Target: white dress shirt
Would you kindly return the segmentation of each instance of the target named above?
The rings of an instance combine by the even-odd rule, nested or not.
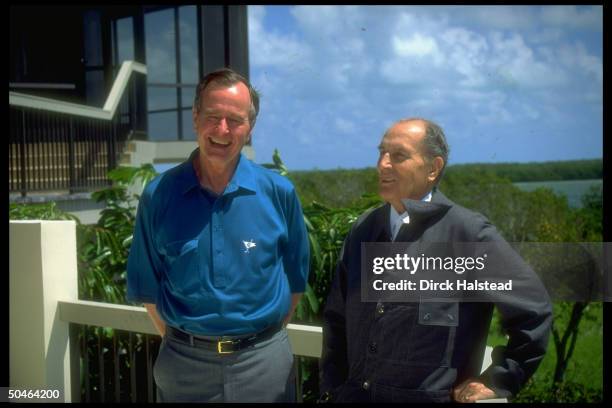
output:
[[[400,229],[403,224],[408,224],[410,221],[410,216],[406,210],[400,214],[395,209],[391,204],[390,207],[390,229],[393,241],[394,241]],[[420,201],[424,201],[428,202],[431,201],[432,195],[431,191]]]

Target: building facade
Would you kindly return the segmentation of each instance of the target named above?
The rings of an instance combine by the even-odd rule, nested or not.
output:
[[[120,5],[98,6],[10,5],[10,49],[9,96],[11,114],[9,152],[9,196],[11,201],[46,200],[52,198],[59,203],[66,198],[83,197],[108,182],[104,173],[119,164],[170,163],[182,160],[195,146],[191,109],[198,80],[208,72],[221,67],[230,67],[249,78],[247,6],[219,5]],[[121,70],[125,61],[135,61],[134,67],[146,67],[146,75],[132,70],[125,79]],[[99,114],[79,115],[71,104],[97,109]],[[120,96],[114,94],[118,82],[122,77],[127,83]],[[113,96],[117,98],[115,111],[109,109]],[[248,145],[246,155],[253,157],[252,149]]]

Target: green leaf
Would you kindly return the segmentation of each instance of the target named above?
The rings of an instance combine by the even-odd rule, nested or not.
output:
[[[314,256],[316,264],[317,265],[321,265],[322,263],[321,254],[321,250],[316,234],[310,233],[308,233],[308,237],[311,245],[311,256]]]
[[[313,314],[317,314],[319,310],[319,303],[313,290],[311,286],[307,283],[304,295],[305,298],[307,298],[309,304],[312,312]]]

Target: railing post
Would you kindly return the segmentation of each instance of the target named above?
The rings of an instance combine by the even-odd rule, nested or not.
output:
[[[22,110],[21,115],[21,135],[19,144],[20,148],[20,180],[20,188],[22,197],[25,197],[27,193],[27,183],[26,179],[27,175],[26,169],[27,165],[26,142],[26,114],[25,110]]]
[[[76,301],[78,297],[78,286],[76,240],[76,225],[74,221],[37,221],[10,221],[9,236],[9,309],[10,387],[16,389],[51,389],[60,391],[63,402],[72,402],[79,397],[72,394],[71,381],[80,382],[79,375],[72,376],[70,354],[71,348],[69,323],[60,320],[58,300]]]
[[[133,132],[136,128],[136,94],[135,81],[133,78],[129,85],[130,89],[129,96],[129,113],[130,127]]]
[[[74,193],[76,184],[76,171],[75,148],[74,119],[71,115],[69,118],[69,143],[68,145],[69,155],[68,159],[69,163],[69,189],[70,193]]]
[[[117,121],[120,116],[120,113],[117,113],[110,123],[108,127],[108,133],[107,131],[108,139],[108,165],[107,172],[113,169],[117,166],[117,146],[116,148],[117,140]]]
[[[294,355],[294,363],[293,367],[295,378],[295,384],[296,402],[301,403],[303,402],[302,378],[301,371],[301,357],[297,355]]]

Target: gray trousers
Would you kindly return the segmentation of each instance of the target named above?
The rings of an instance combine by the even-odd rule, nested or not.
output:
[[[285,327],[284,328],[268,339],[260,342],[249,348],[228,354],[220,354],[215,351],[195,347],[169,336],[164,336],[154,367],[154,377],[157,387],[157,402],[178,401],[183,402],[295,402],[295,376],[293,368],[293,355]]]

